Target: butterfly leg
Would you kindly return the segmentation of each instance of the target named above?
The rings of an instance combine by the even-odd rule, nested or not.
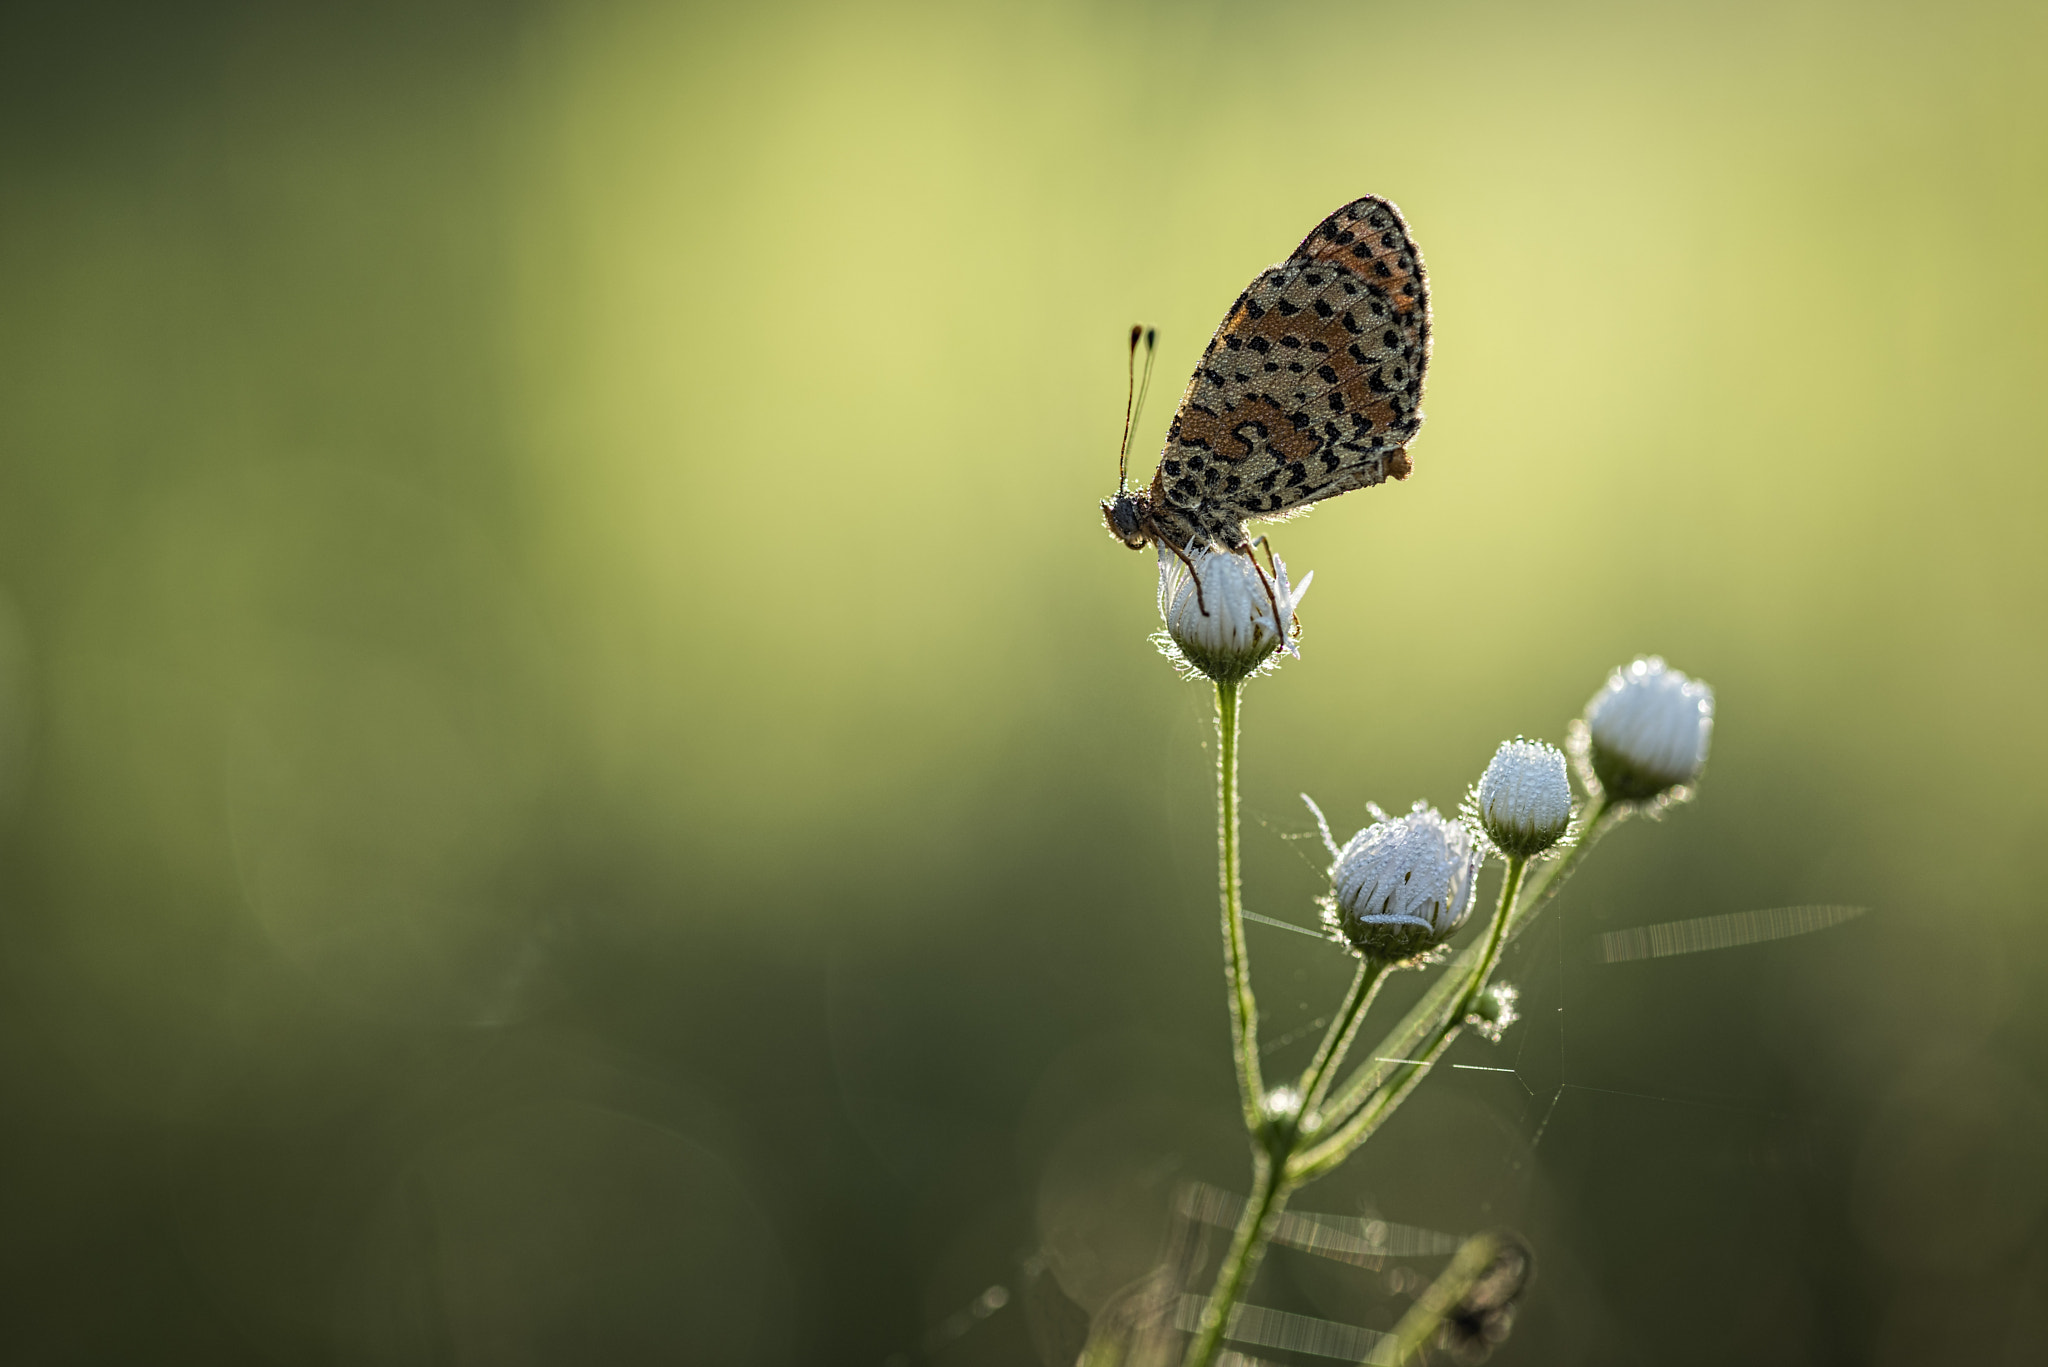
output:
[[[1274,555],[1269,539],[1262,535],[1254,541],[1249,542],[1242,548],[1259,576],[1274,612],[1274,621],[1284,639],[1289,623],[1284,620],[1273,581],[1277,576],[1277,568],[1269,575],[1268,570],[1259,564],[1256,553],[1257,547],[1264,545],[1270,562]]]
[[[1162,542],[1186,565],[1197,595],[1198,609],[1205,618],[1209,615],[1205,602],[1202,583],[1193,561],[1185,551],[1168,543]]]
[[[1268,558],[1268,566],[1273,576],[1277,577],[1277,568],[1272,568],[1274,564],[1274,553],[1268,536],[1262,534],[1256,538],[1247,541],[1242,549],[1251,557],[1256,566],[1256,549],[1264,548]]]

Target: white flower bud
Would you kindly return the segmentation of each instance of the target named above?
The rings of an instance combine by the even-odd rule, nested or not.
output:
[[[1339,852],[1331,870],[1333,893],[1325,908],[1325,921],[1358,951],[1373,958],[1394,961],[1411,958],[1441,943],[1460,927],[1470,912],[1480,854],[1470,830],[1418,802],[1407,817],[1380,820],[1355,835]]]
[[[1165,626],[1161,648],[1186,668],[1221,682],[1237,682],[1259,671],[1279,648],[1299,657],[1293,642],[1293,614],[1314,575],[1305,576],[1299,586],[1290,586],[1284,562],[1274,559],[1272,576],[1265,576],[1248,554],[1191,550],[1194,575],[1178,555],[1162,547],[1160,552],[1159,607]]]
[[[1603,689],[1589,702],[1583,722],[1574,728],[1574,749],[1582,761],[1582,770],[1614,801],[1682,800],[1706,761],[1713,721],[1712,688],[1668,667],[1660,657],[1645,657],[1613,671]]]
[[[1571,820],[1571,794],[1564,753],[1544,742],[1519,739],[1502,744],[1482,776],[1467,808],[1468,814],[1502,853],[1512,858],[1528,858],[1544,852],[1565,836]]]

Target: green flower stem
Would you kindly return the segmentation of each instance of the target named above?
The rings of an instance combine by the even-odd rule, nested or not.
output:
[[[1353,1116],[1333,1130],[1315,1132],[1312,1146],[1287,1159],[1285,1176],[1295,1185],[1314,1179],[1340,1164],[1388,1118],[1457,1036],[1497,964],[1527,866],[1527,859],[1511,858],[1503,878],[1498,905],[1489,927],[1478,963],[1466,974],[1448,1009],[1418,1055],[1404,1056],[1389,1082]]]
[[[1184,1361],[1190,1367],[1210,1367],[1221,1347],[1231,1313],[1242,1298],[1290,1192],[1285,1170],[1295,1137],[1292,1125],[1280,1130],[1267,1126],[1263,1105],[1264,1090],[1257,1048],[1257,1008],[1251,985],[1243,922],[1239,857],[1238,780],[1237,751],[1241,682],[1216,682],[1219,747],[1219,878],[1234,1054],[1246,1127],[1255,1148],[1254,1190],[1241,1217]]]
[[[1241,681],[1216,682],[1217,723],[1219,740],[1219,875],[1233,1046],[1245,1124],[1255,1137],[1261,1129],[1263,1088],[1257,1043],[1257,1009],[1251,984],[1242,910],[1239,859],[1238,776],[1237,751]]]
[[[1385,977],[1389,962],[1365,956],[1361,961],[1348,995],[1334,1018],[1314,1058],[1297,1084],[1301,1095],[1299,1114],[1303,1125],[1311,1122]]]
[[[1401,1102],[1426,1070],[1426,1066],[1414,1066],[1366,1110],[1328,1139],[1301,1153],[1298,1147],[1315,1136],[1297,1124],[1281,1126],[1259,1119],[1248,1122],[1257,1147],[1253,1193],[1237,1226],[1183,1362],[1183,1367],[1211,1367],[1224,1339],[1231,1315],[1255,1272],[1276,1221],[1294,1189],[1342,1162]],[[1361,964],[1344,1004],[1304,1077],[1302,1121],[1307,1121],[1310,1100],[1326,1087],[1389,964],[1369,959]],[[1496,961],[1527,861],[1510,862],[1486,942],[1489,950],[1477,972],[1468,975],[1453,1020],[1460,1026]],[[1454,1025],[1432,1044],[1427,1063],[1447,1047],[1458,1031]]]
[[[1469,944],[1395,1028],[1381,1040],[1370,1058],[1339,1088],[1335,1099],[1323,1109],[1333,1123],[1341,1123],[1370,1102],[1376,1091],[1392,1077],[1400,1064],[1386,1061],[1411,1059],[1443,1025],[1452,1002],[1486,951],[1485,939]],[[1510,941],[1526,927],[1590,848],[1620,820],[1626,809],[1595,795],[1581,820],[1579,838],[1554,858],[1536,866],[1504,936]]]
[[[1232,1315],[1255,1272],[1274,1226],[1296,1184],[1288,1178],[1285,1155],[1270,1157],[1261,1152],[1255,1163],[1254,1189],[1235,1230],[1211,1294],[1205,1304],[1183,1361],[1183,1367],[1211,1367],[1221,1348]],[[1281,1142],[1283,1148],[1292,1142],[1291,1135]]]
[[[1216,683],[1219,803],[1219,883],[1234,1054],[1245,1124],[1254,1144],[1254,1185],[1196,1326],[1182,1367],[1211,1367],[1287,1201],[1296,1188],[1340,1164],[1390,1116],[1454,1040],[1495,969],[1506,941],[1558,885],[1579,854],[1620,817],[1621,810],[1595,800],[1577,843],[1541,869],[1530,885],[1527,909],[1519,906],[1527,860],[1510,860],[1487,936],[1465,950],[1378,1050],[1381,1057],[1359,1069],[1346,1084],[1324,1125],[1314,1115],[1390,965],[1373,959],[1362,962],[1348,994],[1301,1082],[1301,1109],[1285,1124],[1267,1120],[1257,1044],[1257,1006],[1250,982],[1241,893],[1238,775],[1241,681]]]
[[[1580,820],[1578,837],[1553,859],[1541,864],[1529,880],[1513,922],[1508,929],[1508,939],[1512,940],[1561,886],[1585,853],[1621,819],[1627,809],[1609,801],[1603,793],[1593,797]]]
[[[1500,1237],[1488,1231],[1464,1241],[1443,1273],[1429,1286],[1396,1326],[1390,1343],[1382,1343],[1361,1367],[1404,1367],[1417,1359],[1435,1337],[1442,1324],[1490,1267],[1501,1248]]]

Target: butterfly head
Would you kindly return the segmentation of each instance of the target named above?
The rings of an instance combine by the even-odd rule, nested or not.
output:
[[[1106,523],[1113,535],[1133,550],[1143,549],[1152,539],[1152,518],[1149,500],[1145,491],[1133,492],[1121,488],[1113,498],[1102,502],[1101,506]]]
[[[1139,551],[1156,538],[1150,499],[1146,492],[1131,493],[1128,481],[1129,457],[1135,425],[1148,392],[1156,346],[1156,330],[1135,324],[1129,332],[1127,364],[1127,406],[1119,457],[1119,481],[1117,493],[1100,505],[1111,533],[1130,548]],[[1136,358],[1142,345],[1145,359],[1141,380]]]

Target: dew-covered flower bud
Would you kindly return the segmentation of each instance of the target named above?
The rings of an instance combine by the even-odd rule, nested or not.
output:
[[[1503,743],[1481,777],[1467,810],[1495,847],[1511,858],[1527,859],[1549,849],[1565,836],[1571,820],[1571,794],[1564,753],[1544,742],[1519,739]]]
[[[1298,656],[1294,641],[1294,612],[1314,575],[1305,576],[1298,586],[1290,585],[1284,562],[1274,558],[1272,574],[1265,574],[1248,554],[1191,549],[1188,562],[1164,547],[1160,548],[1159,606],[1165,629],[1159,641],[1163,650],[1185,668],[1220,682],[1237,682],[1261,670],[1279,649]]]
[[[1456,931],[1469,914],[1480,857],[1473,834],[1464,826],[1419,803],[1408,816],[1380,820],[1356,834],[1339,852],[1331,870],[1333,892],[1325,907],[1326,924],[1363,955],[1389,961],[1407,960],[1436,946]]]
[[[1582,761],[1582,770],[1611,800],[1629,802],[1683,799],[1701,770],[1707,756],[1713,721],[1712,688],[1668,667],[1660,657],[1644,657],[1613,671],[1602,690],[1589,702],[1583,721],[1574,727],[1574,749]]]
[[[1519,1019],[1517,1006],[1519,999],[1519,990],[1507,983],[1493,983],[1481,994],[1466,1017],[1465,1023],[1490,1042],[1498,1044],[1507,1029]]]

